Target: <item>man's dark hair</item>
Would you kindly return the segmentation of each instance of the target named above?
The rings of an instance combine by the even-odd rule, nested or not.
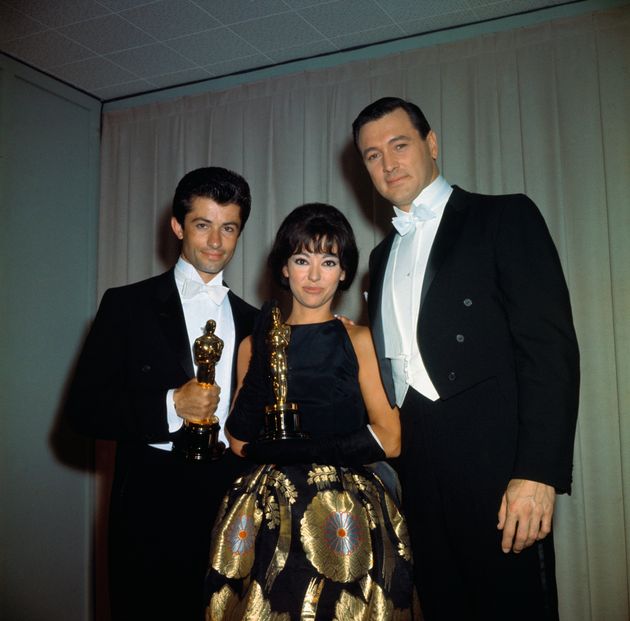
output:
[[[283,221],[278,231],[268,258],[268,264],[273,277],[282,288],[289,290],[288,280],[281,272],[291,256],[304,251],[335,254],[339,259],[341,269],[345,271],[345,279],[339,283],[339,290],[347,290],[351,285],[356,273],[358,264],[358,251],[352,227],[344,215],[332,205],[320,203],[308,203],[294,209]]]
[[[219,167],[205,167],[188,172],[178,183],[172,203],[172,214],[183,228],[186,214],[190,211],[192,200],[196,197],[211,199],[220,205],[235,204],[240,207],[241,231],[242,231],[249,216],[251,208],[251,197],[249,185],[242,176],[230,170]]]
[[[431,128],[422,110],[416,105],[410,102],[397,97],[384,97],[370,104],[362,110],[354,121],[352,125],[354,143],[358,150],[358,141],[360,129],[367,123],[379,119],[401,107],[408,115],[413,125],[417,130],[424,141]]]

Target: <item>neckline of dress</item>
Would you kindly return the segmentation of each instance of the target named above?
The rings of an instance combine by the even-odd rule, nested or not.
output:
[[[292,329],[299,327],[317,326],[321,326],[334,322],[339,322],[340,320],[334,317],[333,318],[325,321],[319,322],[306,323],[292,324],[285,324],[287,325]]]

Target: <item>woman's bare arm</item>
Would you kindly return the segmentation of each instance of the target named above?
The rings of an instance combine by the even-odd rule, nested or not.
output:
[[[232,408],[242,387],[245,376],[248,370],[252,354],[252,339],[249,335],[241,343],[238,350],[237,359],[237,384],[232,404]],[[238,456],[243,456],[242,447],[246,443],[230,435],[226,428],[225,432],[229,442],[231,450]]]
[[[390,406],[382,384],[375,350],[369,329],[365,326],[346,326],[359,363],[359,383],[368,414],[371,429],[377,436],[388,458],[400,456],[401,444],[401,434],[398,408]]]

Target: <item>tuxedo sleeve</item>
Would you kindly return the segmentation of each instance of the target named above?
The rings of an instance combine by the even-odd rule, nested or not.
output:
[[[502,211],[495,244],[499,286],[513,342],[518,394],[518,439],[517,454],[512,476],[551,484],[560,492],[570,492],[573,449],[578,403],[579,381],[579,356],[568,291],[557,252],[542,216],[533,202],[524,196],[519,196]]]
[[[183,384],[187,379],[183,371],[174,383],[173,376],[167,377],[163,364],[152,350],[155,346],[155,340],[134,311],[123,288],[108,290],[104,296],[79,358],[66,403],[66,413],[70,422],[80,433],[95,438],[113,440],[138,440],[144,442],[162,442],[170,440],[166,412],[166,396],[168,389]],[[163,351],[161,358],[167,359]]]

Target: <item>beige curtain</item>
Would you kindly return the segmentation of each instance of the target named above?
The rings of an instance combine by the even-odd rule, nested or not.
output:
[[[488,193],[525,192],[540,206],[559,249],[571,293],[576,326],[581,347],[583,380],[576,448],[573,496],[559,498],[556,528],[561,615],[564,620],[621,621],[629,620],[630,498],[630,244],[630,6],[616,10],[573,18],[312,72],[304,72],[231,89],[105,114],[103,130],[99,291],[158,273],[173,262],[174,248],[167,233],[168,206],[178,179],[188,170],[208,164],[226,166],[244,174],[251,184],[254,200],[252,214],[226,277],[234,290],[256,305],[269,294],[264,267],[266,252],[280,221],[293,207],[306,201],[327,201],[341,208],[353,223],[362,252],[358,281],[342,299],[338,310],[358,319],[366,316],[362,293],[369,251],[385,233],[390,211],[374,194],[350,143],[350,124],[357,113],[369,102],[383,95],[400,95],[421,105],[441,141],[440,167],[447,180],[470,190]]]

